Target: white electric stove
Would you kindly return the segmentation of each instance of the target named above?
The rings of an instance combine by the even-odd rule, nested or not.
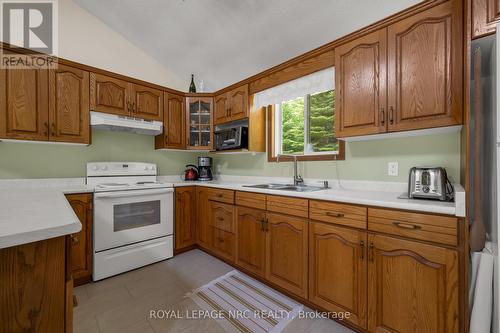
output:
[[[155,164],[132,162],[98,162],[87,164],[87,185],[95,188],[94,199],[94,258],[93,281],[98,280],[162,260],[173,257],[173,198],[174,192],[173,185],[169,183],[161,183],[157,181],[157,169]]]

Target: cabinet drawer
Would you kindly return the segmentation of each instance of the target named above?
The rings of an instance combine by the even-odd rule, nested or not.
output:
[[[217,228],[213,228],[212,249],[215,253],[226,259],[230,260],[234,260],[235,250],[235,235],[233,234]]]
[[[211,225],[219,229],[229,232],[235,232],[234,223],[234,218],[233,210],[234,206],[229,204],[211,201],[211,213],[212,211],[211,220]]]
[[[324,222],[348,226],[357,228],[366,229],[367,223],[367,208],[353,205],[311,200],[309,208],[309,218]]]
[[[266,196],[265,194],[261,194],[248,192],[238,192],[240,191],[236,192],[236,204],[239,206],[244,206],[252,208],[260,209],[265,210],[266,208]]]
[[[266,200],[267,206],[267,210],[270,211],[308,218],[308,199],[297,198],[278,196],[267,196]]]
[[[230,190],[220,189],[211,188],[208,192],[208,199],[214,201],[223,202],[231,204],[234,204],[234,191]]]
[[[449,216],[442,216],[418,213],[398,211],[385,209],[368,208],[368,229],[374,231],[406,237],[450,245],[457,245],[457,218]]]

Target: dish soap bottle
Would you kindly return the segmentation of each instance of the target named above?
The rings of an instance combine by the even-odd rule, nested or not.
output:
[[[196,93],[196,87],[194,81],[194,74],[191,74],[191,82],[189,88],[189,93]]]

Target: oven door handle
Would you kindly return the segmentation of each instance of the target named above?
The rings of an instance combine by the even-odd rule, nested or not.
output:
[[[94,195],[95,198],[113,198],[132,197],[148,195],[157,195],[162,194],[173,193],[175,189],[171,188],[168,188],[164,189],[152,189],[154,190],[149,189],[141,190],[119,191],[114,192],[96,193]]]

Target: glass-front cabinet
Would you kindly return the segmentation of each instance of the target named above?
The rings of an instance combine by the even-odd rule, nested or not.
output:
[[[213,99],[208,97],[187,97],[187,120],[186,124],[187,134],[187,149],[194,150],[213,150],[213,132],[212,111]]]

